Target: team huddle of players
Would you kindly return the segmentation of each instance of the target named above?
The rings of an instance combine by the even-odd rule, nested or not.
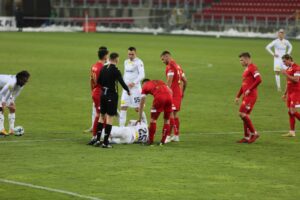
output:
[[[278,33],[278,38],[267,45],[266,49],[274,58],[274,67],[276,82],[276,84],[278,91],[281,91],[280,82],[280,71],[287,79],[286,89],[282,98],[287,103],[288,111],[289,118],[290,130],[287,134],[283,134],[282,136],[289,137],[295,137],[295,119],[300,120],[300,113],[295,109],[300,107],[300,67],[294,62],[292,57],[290,54],[292,50],[292,46],[288,40],[284,39],[284,30],[280,29]],[[256,141],[259,137],[259,135],[255,129],[250,118],[250,114],[254,106],[257,99],[257,87],[262,81],[261,77],[256,65],[252,63],[250,54],[246,52],[239,55],[241,65],[246,68],[245,69],[242,76],[242,85],[239,91],[236,96],[235,100],[236,104],[239,104],[239,98],[243,95],[242,102],[239,110],[239,114],[243,122],[244,128],[244,137],[237,142],[241,143],[248,143],[250,144]],[[271,50],[274,46],[274,52]]]
[[[112,52],[109,56],[109,50],[105,47],[100,47],[98,51],[99,60],[91,67],[91,83],[92,97],[96,113],[93,123],[93,136],[88,145],[100,146],[101,138],[105,139],[101,147],[108,148],[112,146],[108,144],[107,139],[111,143],[130,143],[139,142],[153,144],[156,131],[156,121],[162,112],[164,113],[164,124],[162,132],[162,137],[160,141],[161,145],[172,141],[179,142],[179,124],[178,112],[180,111],[181,103],[187,83],[185,76],[182,69],[171,56],[171,52],[165,51],[161,54],[161,60],[166,66],[166,81],[158,80],[145,79],[145,70],[143,61],[137,57],[137,51],[135,47],[128,47],[128,58],[124,62],[124,74],[123,79],[117,79],[121,84],[124,89],[121,98],[121,108],[119,114],[119,126],[111,126],[112,122],[109,117],[116,115],[117,96],[111,99],[109,106],[103,105],[104,97],[109,95],[105,94],[112,90],[111,87],[104,87],[106,77],[110,75],[103,75],[108,69],[112,69],[118,62],[118,56],[114,60],[111,55],[118,55]],[[151,121],[148,129],[146,115],[144,111],[145,101],[148,94],[154,95],[154,97],[151,109]],[[133,108],[138,114],[138,118],[133,125],[132,121],[129,126],[125,126],[126,122],[128,108]],[[111,77],[118,76],[113,74],[121,74],[116,68],[116,72],[111,73]],[[174,137],[170,137],[172,129],[174,133]],[[103,130],[105,136],[101,137]],[[112,68],[112,62],[114,65]],[[111,86],[116,87],[117,85]]]

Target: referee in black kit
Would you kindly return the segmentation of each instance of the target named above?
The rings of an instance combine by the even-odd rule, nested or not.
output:
[[[99,148],[100,144],[101,135],[103,127],[103,123],[106,121],[104,141],[102,145],[103,148],[112,148],[108,140],[112,129],[113,117],[117,115],[118,97],[118,81],[127,92],[130,96],[130,92],[128,87],[125,83],[122,77],[121,73],[116,66],[119,60],[119,55],[116,53],[111,53],[109,57],[109,64],[105,65],[101,71],[99,77],[98,82],[102,87],[102,91],[100,107],[100,116],[97,128],[97,142],[93,145]]]

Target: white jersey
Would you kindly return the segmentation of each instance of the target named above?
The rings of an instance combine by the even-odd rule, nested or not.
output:
[[[0,99],[2,103],[5,102],[14,102],[16,98],[20,93],[22,89],[22,87],[18,85],[17,84],[17,80],[15,75],[0,75]]]
[[[290,42],[288,40],[284,39],[280,40],[279,38],[274,40],[266,46],[266,50],[272,55],[274,56],[274,54],[278,55],[281,60],[281,58],[282,56],[286,54],[291,54],[292,50],[292,46]],[[274,48],[274,53],[272,50],[273,46]]]
[[[124,80],[127,85],[130,83],[134,83],[136,88],[141,88],[141,84],[140,82],[145,78],[144,65],[141,59],[137,58],[135,58],[135,59],[131,61],[130,59],[125,60],[124,65]]]
[[[147,124],[146,124],[142,122],[136,125],[131,125],[124,127],[113,126],[111,131],[110,140],[112,143],[123,144],[142,143],[146,143],[148,139],[148,135],[149,135]]]

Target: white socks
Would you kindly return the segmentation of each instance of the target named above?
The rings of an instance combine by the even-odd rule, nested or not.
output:
[[[277,75],[276,73],[275,77],[277,88],[279,91],[281,88],[280,79],[280,75]]]
[[[4,129],[4,116],[2,112],[0,112],[0,131]]]
[[[93,102],[92,111],[92,119],[91,117],[92,121],[91,130],[93,127],[94,122],[96,115],[96,110],[94,104]]]
[[[15,113],[10,113],[8,114],[9,126],[9,130],[13,130],[14,129],[15,119]]]
[[[119,116],[119,125],[120,127],[124,127],[126,122],[127,111],[125,110],[121,110]]]

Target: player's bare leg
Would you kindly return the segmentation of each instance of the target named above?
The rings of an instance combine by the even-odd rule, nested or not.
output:
[[[280,93],[281,90],[280,75],[280,71],[275,71],[275,78],[277,89]]]
[[[248,141],[249,145],[250,144],[256,141],[256,139],[260,138],[259,137],[259,134],[256,132],[251,120],[252,119],[250,119],[248,114],[243,112],[240,112],[239,115],[243,121],[246,125],[250,132],[250,139]]]
[[[91,127],[83,131],[85,133],[89,133],[93,131],[93,125],[95,120],[96,114],[96,110],[93,102],[92,106],[92,110],[91,121]]]
[[[11,103],[13,104],[10,104],[8,108],[9,108],[8,121],[9,119],[9,134],[12,134],[10,135],[14,134],[15,117],[15,113],[16,109],[15,104]]]

